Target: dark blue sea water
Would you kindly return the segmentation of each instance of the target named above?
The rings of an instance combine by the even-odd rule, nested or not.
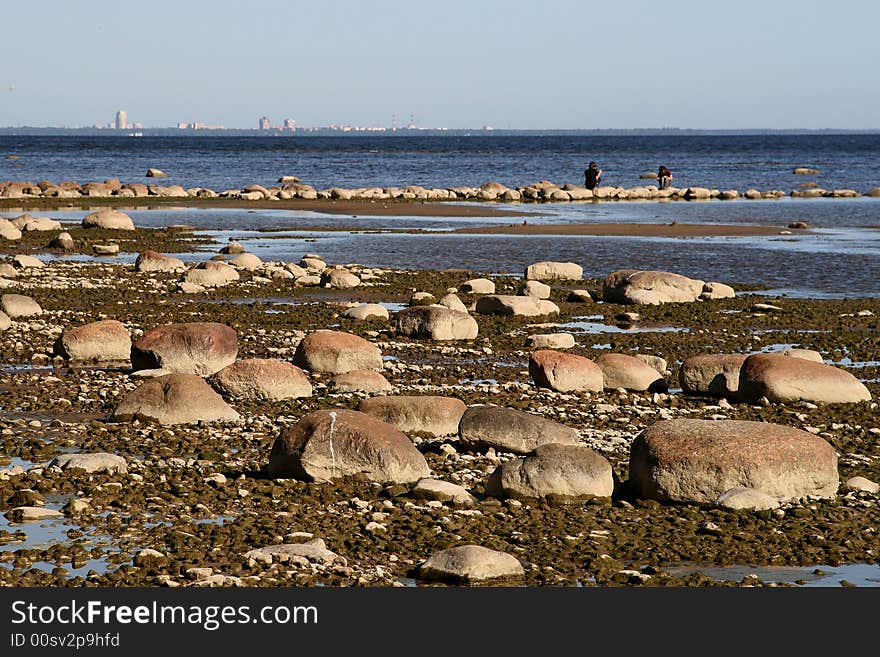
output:
[[[603,184],[627,186],[639,185],[639,174],[666,165],[673,171],[676,186],[704,186],[721,189],[795,189],[800,182],[815,181],[825,188],[853,188],[861,192],[880,184],[880,135],[811,135],[570,136],[351,136],[323,137],[295,135],[274,137],[36,136],[24,137],[0,135],[0,180],[74,180],[81,182],[118,178],[126,182],[144,181],[145,170],[154,166],[171,175],[165,182],[189,187],[202,186],[220,190],[255,183],[271,186],[281,175],[294,175],[319,188],[334,186],[360,187],[417,184],[429,187],[474,186],[493,179],[513,187],[544,179],[559,183],[581,183],[586,164],[594,159],[604,171]],[[792,168],[799,166],[818,168],[822,173],[815,177],[793,175]],[[19,156],[16,160],[4,159],[11,154]]]
[[[826,188],[851,188],[861,192],[880,184],[880,135],[775,135],[596,137],[592,136],[248,137],[0,137],[0,180],[102,180],[112,177],[128,182],[150,182],[143,176],[148,167],[158,167],[171,175],[161,183],[227,189],[255,182],[269,186],[282,175],[295,175],[318,188],[419,184],[429,187],[474,186],[493,179],[512,186],[542,180],[580,183],[585,163],[594,158],[605,171],[604,182],[626,186],[640,185],[639,174],[665,164],[674,171],[676,186],[698,185],[721,189],[794,189],[811,180]],[[319,252],[332,262],[406,268],[467,268],[483,272],[518,272],[535,260],[571,260],[583,265],[586,276],[602,276],[618,268],[666,269],[706,280],[763,285],[796,296],[880,296],[880,199],[786,199],[757,201],[553,203],[504,206],[528,212],[529,223],[612,222],[756,224],[784,228],[791,221],[805,221],[815,230],[763,237],[698,238],[676,239],[431,234],[365,234],[352,231],[293,233],[286,239],[268,239],[262,231],[304,226],[336,226],[361,230],[410,229],[441,231],[468,225],[519,222],[520,218],[411,217],[401,205],[401,217],[342,216],[289,210],[137,209],[129,212],[139,227],[186,223],[223,237],[235,236],[264,260],[295,261],[308,252]],[[49,212],[63,222],[79,222],[83,211]],[[795,165],[819,168],[819,176],[793,175]],[[193,253],[187,259],[203,260],[208,254]],[[15,216],[16,210],[6,210],[0,216]]]

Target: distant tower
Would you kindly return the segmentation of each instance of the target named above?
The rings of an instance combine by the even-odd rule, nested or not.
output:
[[[292,131],[296,131],[296,123],[294,119],[288,118],[283,121],[283,129]]]
[[[410,116],[410,122],[408,126],[407,125],[408,129],[414,129],[417,127],[416,126],[413,113]]]
[[[120,110],[116,113],[115,124],[115,128],[119,130],[124,130],[128,128],[127,115],[125,111]]]
[[[264,116],[259,119],[259,130],[271,130],[271,123],[268,117]]]
[[[397,129],[396,114],[392,113],[392,131],[396,131]]]

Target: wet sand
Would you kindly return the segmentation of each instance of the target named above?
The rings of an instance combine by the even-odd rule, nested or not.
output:
[[[36,210],[87,209],[105,207],[138,210],[159,209],[173,207],[230,209],[261,209],[292,210],[347,215],[378,216],[461,217],[535,216],[534,212],[527,213],[511,209],[494,207],[487,205],[466,205],[456,202],[409,200],[384,200],[380,201],[364,200],[330,200],[326,199],[308,200],[301,199],[256,201],[235,199],[172,198],[152,197],[130,198],[108,198],[96,197],[73,199],[0,199],[0,210],[19,210],[23,212]]]
[[[550,224],[528,224],[524,223],[504,226],[478,227],[461,228],[453,232],[471,234],[545,235],[617,236],[626,237],[666,237],[670,238],[691,237],[743,237],[777,235],[787,228],[781,227],[749,225],[714,224],[698,224],[604,223]],[[797,234],[803,234],[804,230],[797,230]]]

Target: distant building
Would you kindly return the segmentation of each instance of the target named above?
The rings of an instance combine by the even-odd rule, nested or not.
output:
[[[259,119],[259,130],[271,130],[272,128],[271,123],[269,117],[264,116]]]
[[[115,124],[115,128],[119,130],[123,130],[128,129],[127,114],[125,111],[121,110],[116,113]]]
[[[187,129],[188,125],[186,122],[180,122],[176,125],[178,129],[183,130]]]
[[[286,118],[283,123],[283,129],[285,130],[296,131],[296,121],[290,118]]]

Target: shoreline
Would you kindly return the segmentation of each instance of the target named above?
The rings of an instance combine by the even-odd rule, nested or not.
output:
[[[800,229],[790,230],[784,227],[751,225],[713,224],[689,224],[683,223],[663,224],[641,223],[573,223],[565,224],[514,225],[483,227],[472,227],[456,229],[452,233],[490,235],[592,236],[623,237],[657,237],[670,238],[693,237],[753,237],[786,234],[808,234],[808,230]]]

